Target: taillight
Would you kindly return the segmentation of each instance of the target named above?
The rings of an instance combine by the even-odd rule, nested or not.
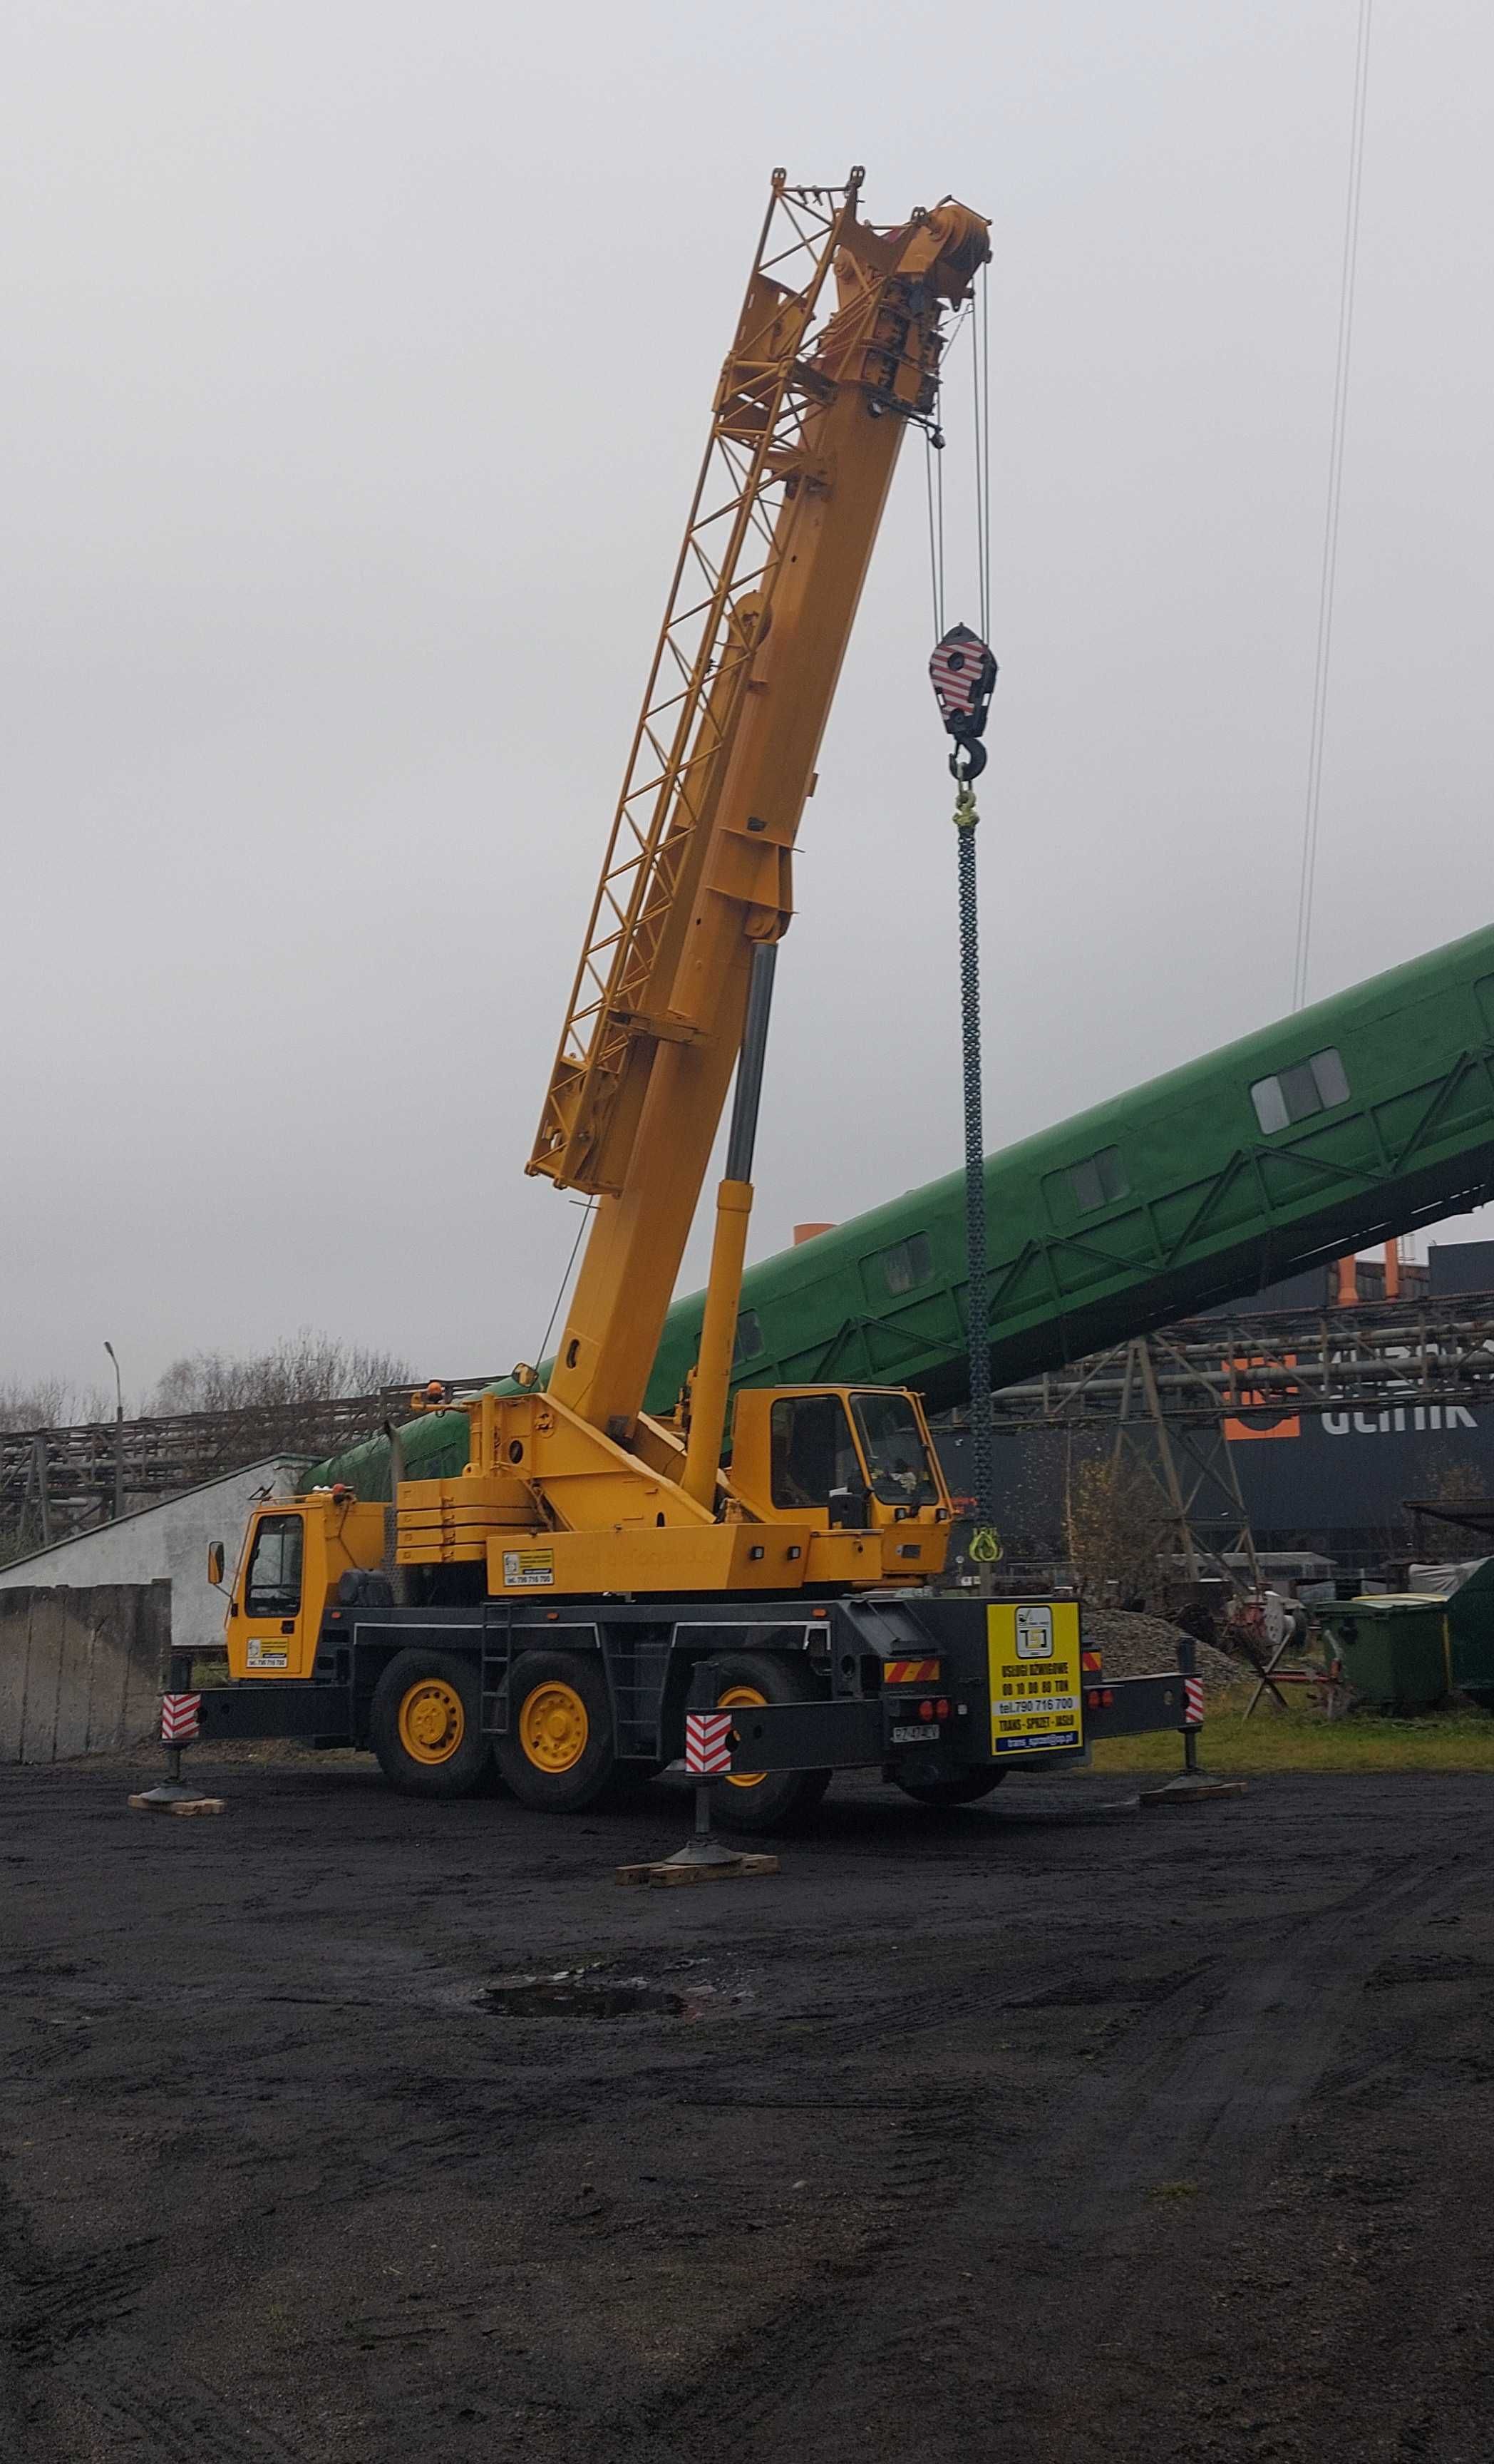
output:
[[[950,1714],[950,1705],[947,1699],[941,1698],[935,1704],[935,1713],[937,1718],[940,1722],[947,1720]]]
[[[934,1703],[931,1700],[925,1700],[919,1704],[919,1717],[922,1722],[929,1723],[934,1719]]]

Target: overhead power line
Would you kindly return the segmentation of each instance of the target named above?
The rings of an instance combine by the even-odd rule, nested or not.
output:
[[[1302,1008],[1307,999],[1319,830],[1323,761],[1329,678],[1349,375],[1351,363],[1373,0],[1359,0],[1333,400],[1311,719],[1303,832],[1292,998],[1293,1010]]]

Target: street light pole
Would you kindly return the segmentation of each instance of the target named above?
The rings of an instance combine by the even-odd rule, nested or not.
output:
[[[122,1512],[124,1456],[122,1388],[119,1362],[111,1342],[105,1339],[104,1348],[113,1364],[117,1390],[115,1467],[113,1509],[112,1519],[119,1520]]]

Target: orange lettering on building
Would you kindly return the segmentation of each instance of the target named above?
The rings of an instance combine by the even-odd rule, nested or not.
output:
[[[1299,1438],[1301,1434],[1300,1415],[1287,1411],[1263,1425],[1252,1424],[1238,1417],[1226,1418],[1222,1423],[1224,1438],[1230,1442]],[[1222,1364],[1226,1374],[1266,1366],[1296,1367],[1296,1354],[1285,1353],[1278,1361],[1265,1354],[1237,1357]],[[1233,1393],[1241,1412],[1267,1413],[1273,1410],[1273,1404],[1261,1391],[1236,1385]]]

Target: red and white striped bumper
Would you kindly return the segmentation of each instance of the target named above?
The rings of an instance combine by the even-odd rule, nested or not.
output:
[[[728,1773],[731,1763],[730,1735],[733,1720],[730,1711],[687,1712],[685,1727],[685,1768],[691,1775],[703,1779]]]
[[[162,1698],[161,1739],[164,1744],[178,1744],[197,1737],[200,1731],[199,1715],[202,1698],[200,1693],[166,1692]]]

